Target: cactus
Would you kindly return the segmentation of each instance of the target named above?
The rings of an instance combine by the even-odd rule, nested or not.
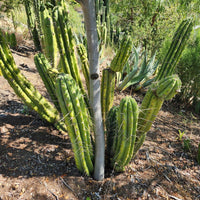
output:
[[[70,27],[69,28],[67,23],[64,23],[67,21],[66,17],[68,16],[67,15],[65,11],[62,7],[59,6],[55,8],[53,14],[54,25],[56,36],[58,47],[60,52],[61,62],[62,68],[64,73],[70,74],[76,81],[81,89],[83,93],[85,93],[83,87],[79,71],[76,57],[75,52],[75,47],[74,40],[71,28]],[[63,20],[63,15],[66,18],[64,19]]]
[[[134,155],[132,156],[135,156],[137,152],[143,143],[145,139],[146,135],[146,133],[150,130],[151,126],[163,104],[164,100],[168,100],[174,97],[176,93],[180,90],[181,86],[181,82],[178,76],[176,75],[172,75],[162,79],[159,81],[152,84],[145,96],[142,102],[140,109],[138,125],[137,136],[136,144],[134,150]]]
[[[41,46],[39,37],[39,33],[37,29],[35,18],[33,13],[31,9],[30,0],[25,0],[24,3],[27,19],[27,22],[29,30],[33,39],[33,40],[36,50],[41,51]]]
[[[89,75],[89,65],[87,55],[87,50],[84,45],[80,43],[77,47],[77,51],[79,55],[81,62],[81,68],[85,79],[88,92],[88,97],[89,95],[90,90]]]
[[[129,36],[124,36],[124,37],[121,43],[119,50],[118,49],[117,53],[111,62],[110,67],[111,70],[115,72],[121,72],[123,70],[124,66],[128,59],[131,53],[132,46],[132,42]]]
[[[58,128],[63,130],[61,131],[66,131],[63,124],[62,123],[58,112],[50,103],[50,102],[45,99],[34,87],[26,78],[23,74],[21,74],[19,69],[16,66],[12,55],[8,47],[5,42],[5,41],[1,32],[0,33],[0,67],[3,75],[8,82],[14,90],[17,95],[21,98],[26,105],[37,112],[42,118],[55,125]]]
[[[57,95],[63,115],[64,120],[66,124],[74,153],[76,165],[79,170],[84,173],[88,175],[93,172],[93,154],[91,141],[90,136],[90,121],[89,112],[85,104],[83,96],[77,84],[70,75],[66,74],[60,74],[57,79],[56,84],[56,91]]]
[[[105,121],[107,113],[111,108],[113,104],[114,97],[115,79],[115,73],[108,68],[106,69],[104,69],[103,72],[101,84],[101,104],[103,119]]]
[[[177,63],[178,63],[179,60],[182,52],[185,47],[187,41],[192,30],[193,25],[192,20],[188,19],[190,20],[184,20],[179,26],[174,36],[170,47],[165,57],[161,67],[160,68],[158,75],[156,77],[156,81],[159,80],[160,80],[165,77],[173,74]]]
[[[110,1],[108,0],[95,0],[95,9],[96,17],[98,32],[99,40],[101,41],[99,49],[103,49],[102,48],[103,45],[107,45],[110,41],[110,12],[109,14],[110,6]]]
[[[49,94],[56,108],[60,111],[60,109],[56,95],[55,88],[55,77],[52,77],[52,71],[55,71],[56,74],[58,74],[58,70],[57,72],[56,69],[52,69],[52,67],[46,58],[41,52],[34,57],[34,61],[37,69],[42,79]]]
[[[136,142],[133,157],[134,157],[139,149],[142,145],[145,139],[146,135],[155,119],[157,114],[162,106],[164,100],[168,100],[174,96],[181,87],[181,82],[177,75],[172,75],[174,72],[176,64],[185,46],[187,40],[191,32],[193,24],[191,20],[184,20],[180,25],[177,30],[175,34],[169,50],[157,75],[155,79],[155,84],[152,84],[152,87],[150,87],[144,98],[140,109],[138,127]]]
[[[44,50],[44,53],[46,57],[53,67],[56,67],[57,65],[57,57],[58,51],[57,47],[56,38],[54,30],[53,21],[51,16],[49,12],[46,7],[42,4],[41,3],[40,10],[40,17],[42,33],[41,39],[42,37],[42,46]]]
[[[132,157],[133,153],[136,136],[137,125],[138,121],[138,107],[136,102],[133,98],[129,97],[125,97],[127,98],[122,99],[120,103],[119,107],[115,107],[111,109],[108,115],[108,119],[111,123],[107,122],[107,130],[108,130],[107,134],[112,134],[107,136],[108,138],[109,143],[113,143],[107,148],[111,148],[110,153],[111,160],[111,164],[117,172],[118,171],[123,171],[125,166],[129,163]]]

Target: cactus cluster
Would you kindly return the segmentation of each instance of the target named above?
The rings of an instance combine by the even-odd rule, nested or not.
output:
[[[100,43],[100,49],[101,49],[103,45],[107,45],[109,43],[110,37],[110,0],[95,0],[95,8],[97,24],[98,31],[98,35],[101,42]]]
[[[94,131],[93,116],[88,106],[87,96],[82,83],[80,76],[74,40],[72,30],[68,24],[67,13],[64,7],[64,1],[57,2],[52,0],[45,3],[51,9],[47,9],[45,5],[40,4],[39,14],[40,18],[41,32],[44,37],[39,40],[43,43],[45,56],[40,53],[36,55],[34,59],[36,66],[54,105],[44,98],[25,77],[16,66],[11,53],[3,37],[2,33],[0,33],[0,68],[2,73],[16,93],[24,102],[24,103],[37,112],[42,118],[55,125],[58,129],[68,133],[71,141],[77,168],[84,174],[91,175],[94,169],[94,150],[95,142],[92,136]],[[173,75],[175,66],[185,44],[192,27],[191,21],[187,20],[181,24],[176,33],[174,39],[164,62],[159,71],[154,83],[151,86],[145,96],[140,109],[134,99],[130,97],[122,99],[119,106],[113,106],[114,90],[116,78],[116,73],[122,71],[132,51],[132,42],[129,36],[124,37],[117,53],[111,63],[109,68],[104,69],[102,73],[101,92],[101,100],[104,123],[106,125],[107,149],[111,166],[117,171],[122,171],[125,167],[135,155],[145,140],[145,137],[164,101],[170,99],[177,93],[181,86],[180,80],[177,75]],[[98,19],[101,23],[107,22],[110,26],[109,17],[109,0],[96,0],[96,7]],[[77,50],[82,64],[82,69],[86,82],[88,91],[90,80],[88,66],[87,52],[83,45],[79,45]],[[25,1],[27,13],[31,12],[29,1]],[[29,27],[35,28],[35,22],[32,22],[31,16],[29,20]],[[58,65],[56,46],[58,47],[60,58]]]
[[[171,45],[161,66],[155,79],[155,83],[150,87],[144,98],[140,109],[138,126],[136,142],[133,158],[137,152],[140,148],[145,140],[146,134],[149,130],[159,111],[164,101],[164,100],[168,100],[174,96],[180,89],[181,85],[181,81],[174,73],[175,67],[185,46],[187,40],[191,32],[193,24],[191,20],[186,20],[181,23],[176,32],[172,41]]]

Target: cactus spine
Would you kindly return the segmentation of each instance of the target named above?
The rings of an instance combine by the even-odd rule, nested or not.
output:
[[[80,171],[85,173],[88,175],[93,172],[93,154],[91,141],[90,136],[90,121],[89,112],[85,104],[83,96],[79,88],[76,83],[70,75],[66,74],[60,74],[57,79],[56,86],[56,91],[57,95],[63,115],[68,131],[69,136],[71,141],[73,150],[75,155],[75,160],[77,167]]]
[[[123,171],[125,166],[129,163],[132,157],[133,153],[136,136],[137,125],[138,121],[138,107],[136,102],[133,98],[129,97],[125,97],[127,98],[122,99],[120,103],[119,107],[115,107],[111,109],[108,115],[108,120],[111,121],[107,123],[108,127],[107,125],[108,134],[112,134],[107,136],[108,138],[109,143],[113,142],[112,143],[111,147],[107,147],[112,149],[110,151],[111,160],[111,164],[115,169],[117,171]]]

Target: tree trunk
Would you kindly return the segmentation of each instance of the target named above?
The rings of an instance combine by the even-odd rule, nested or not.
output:
[[[92,109],[94,118],[95,136],[95,159],[94,178],[97,180],[103,180],[104,178],[104,174],[105,152],[105,148],[104,133],[102,116],[101,109],[100,83],[99,70],[99,60],[98,43],[98,39],[96,23],[95,8],[94,0],[77,0],[81,5],[83,10],[84,16],[85,25],[87,36],[87,40],[89,56],[90,74],[90,105]]]

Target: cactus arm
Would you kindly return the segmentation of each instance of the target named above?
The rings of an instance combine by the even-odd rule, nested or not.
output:
[[[164,100],[168,100],[174,97],[175,95],[181,87],[181,82],[177,75],[174,75],[170,76],[160,80],[160,81],[153,84],[146,94],[141,105],[139,116],[139,120],[138,124],[137,135],[136,144],[134,149],[134,153],[133,158],[143,143],[145,139],[146,133],[150,130],[151,126],[163,104]]]
[[[77,168],[88,175],[93,171],[93,165],[92,161],[93,157],[93,153],[91,152],[91,148],[92,150],[90,136],[89,120],[84,119],[88,112],[87,112],[85,103],[82,94],[77,85],[70,75],[65,74],[65,75],[62,74],[58,76],[56,84],[56,89],[57,95],[61,108],[68,130],[74,153],[75,153],[76,161]]]
[[[85,78],[87,88],[88,92],[88,97],[89,95],[90,88],[89,84],[90,86],[89,79],[89,65],[87,56],[87,52],[85,46],[83,44],[79,44],[77,47],[78,52],[81,62],[81,66],[83,73],[83,74]]]
[[[113,154],[113,158],[111,158],[111,163],[115,170],[118,171],[123,171],[125,166],[129,163],[132,157],[135,143],[137,126],[138,120],[138,107],[136,101],[130,97],[125,97],[127,98],[122,99],[120,103],[119,108],[117,107],[112,108],[108,115],[113,120],[112,122],[109,118],[108,129],[108,134],[110,134],[110,136],[108,136],[109,141],[112,147],[113,148],[108,147],[111,151],[109,152],[111,157]],[[116,114],[116,117],[112,116]],[[115,132],[114,134],[111,132]]]
[[[180,25],[177,30],[174,36],[170,47],[165,57],[161,67],[157,76],[156,75],[156,80],[160,80],[165,77],[173,74],[177,63],[179,60],[181,54],[185,46],[190,34],[192,30],[193,24],[192,20],[184,20]]]
[[[25,103],[26,104],[38,113],[41,117],[45,119],[49,122],[54,124],[55,123],[59,120],[59,115],[56,109],[44,98],[20,72],[20,71],[15,65],[13,57],[9,53],[8,49],[3,50],[2,46],[0,46],[1,67],[4,76],[13,88],[16,93]]]
[[[74,154],[75,162],[78,169],[82,172],[84,171],[82,162],[84,162],[82,156],[83,158],[83,152],[79,150],[82,146],[81,142],[80,141],[80,137],[77,137],[76,132],[76,131],[72,125],[73,121],[72,123],[73,116],[70,116],[68,111],[72,106],[71,104],[66,105],[66,96],[67,96],[64,91],[66,91],[66,88],[62,88],[61,81],[62,80],[58,80],[56,85],[57,87],[56,91],[60,105],[60,106],[62,110],[64,120],[67,127],[68,133],[69,136],[71,141],[72,147]],[[88,172],[87,169],[86,171]],[[70,101],[69,102],[70,104]]]
[[[50,70],[53,68],[51,66],[43,54],[39,53],[34,57],[34,61],[37,69],[42,79],[49,94],[55,106],[59,111],[60,109],[56,95],[55,90],[55,80],[53,80],[50,74]]]
[[[132,42],[129,36],[125,36],[122,41],[119,49],[117,52],[117,53],[111,62],[110,67],[111,70],[115,72],[121,72],[131,53],[132,43]]]
[[[58,51],[55,34],[54,30],[53,21],[51,16],[49,13],[48,9],[43,5],[41,5],[40,10],[40,15],[41,25],[43,37],[43,47],[45,55],[50,63],[51,63],[53,67],[56,67],[57,65],[57,57]]]
[[[107,113],[108,113],[113,104],[114,97],[115,79],[115,73],[108,68],[106,69],[104,69],[103,72],[101,84],[101,102],[102,112],[103,120],[105,121]]]
[[[120,104],[120,106],[117,118],[118,118],[118,123],[119,127],[117,147],[116,146],[115,154],[113,158],[113,160],[116,164],[120,166],[121,164],[121,159],[122,159],[125,147],[127,138],[126,139],[127,133],[127,106],[128,102],[126,101],[124,101],[124,102]]]
[[[85,159],[83,145],[79,130],[76,119],[76,115],[75,115],[71,97],[70,96],[67,86],[65,83],[66,81],[65,79],[61,77],[62,78],[58,78],[56,84],[56,90],[58,98],[61,108],[65,122],[67,126],[68,132],[71,142],[74,154],[76,165],[79,170],[89,175],[89,170],[86,164]]]

